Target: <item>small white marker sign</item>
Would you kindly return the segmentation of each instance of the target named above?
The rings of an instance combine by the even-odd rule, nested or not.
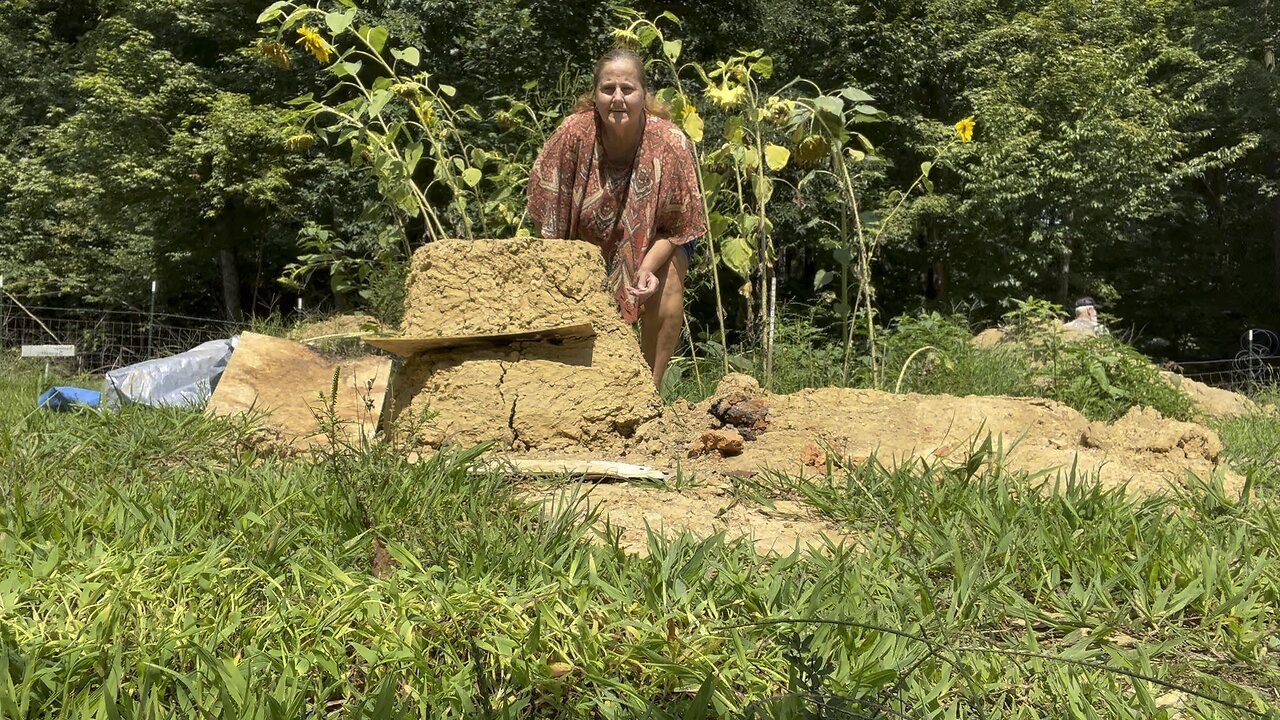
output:
[[[21,357],[75,357],[75,345],[23,345],[21,349]]]

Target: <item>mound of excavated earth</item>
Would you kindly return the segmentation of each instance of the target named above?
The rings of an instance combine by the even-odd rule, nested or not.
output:
[[[1153,410],[1136,408],[1114,424],[1090,422],[1075,410],[1054,401],[1032,398],[894,394],[872,390],[824,388],[783,395],[764,394],[750,377],[729,376],[712,398],[693,409],[693,419],[700,424],[685,439],[697,457],[693,468],[724,474],[744,474],[765,468],[794,473],[825,472],[827,453],[858,464],[873,455],[888,466],[923,458],[933,462],[960,462],[990,433],[1008,468],[1066,476],[1073,471],[1083,479],[1096,478],[1106,487],[1125,485],[1134,492],[1153,492],[1186,485],[1188,471],[1206,481],[1221,472],[1227,492],[1238,496],[1243,479],[1224,465],[1217,433],[1197,424],[1165,419]],[[706,433],[717,431],[747,436],[738,452],[728,456],[704,450]]]
[[[959,463],[990,433],[1006,467],[1054,476],[1070,474],[1143,493],[1186,483],[1188,471],[1205,480],[1220,472],[1228,493],[1238,494],[1243,481],[1220,462],[1221,445],[1215,433],[1199,425],[1168,420],[1149,410],[1135,410],[1115,424],[1091,423],[1074,410],[1052,401],[1028,398],[897,395],[878,391],[826,388],[772,396],[746,376],[729,376],[707,402],[664,407],[653,387],[633,328],[622,322],[607,289],[600,250],[584,242],[522,238],[517,240],[439,241],[416,251],[407,284],[403,335],[417,337],[493,335],[589,323],[596,334],[588,339],[555,339],[428,351],[408,359],[398,372],[389,401],[394,416],[429,417],[419,441],[425,446],[491,441],[511,455],[525,458],[615,460],[652,465],[669,473],[695,474],[703,484],[678,491],[629,484],[595,485],[589,502],[621,533],[628,548],[642,550],[645,528],[750,536],[759,548],[780,550],[817,543],[839,531],[801,506],[779,505],[773,512],[741,501],[728,488],[737,479],[768,469],[807,474],[825,472],[828,454],[858,463],[873,455],[886,466],[904,462]],[[526,497],[554,504],[564,490],[526,485]]]
[[[409,336],[475,335],[531,330],[589,322],[596,333],[591,339],[525,342],[490,348],[427,352],[409,359],[398,373],[392,402],[397,414],[427,410],[432,417],[424,444],[495,442],[515,450],[618,452],[641,424],[660,415],[662,407],[632,328],[621,319],[605,284],[604,264],[599,249],[585,242],[524,238],[512,240],[440,241],[425,245],[414,254],[407,284],[402,334]]]

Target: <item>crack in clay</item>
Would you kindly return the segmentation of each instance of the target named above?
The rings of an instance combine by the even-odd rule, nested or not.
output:
[[[499,361],[499,366],[501,373],[498,379],[497,389],[500,399],[505,407],[507,401],[504,390],[504,382],[511,365],[506,362]],[[515,423],[516,404],[514,400],[511,403],[511,408],[506,421],[512,437],[511,441],[513,445],[518,438],[518,433],[515,428]]]

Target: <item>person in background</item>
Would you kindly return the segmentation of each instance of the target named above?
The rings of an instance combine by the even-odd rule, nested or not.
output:
[[[621,47],[604,54],[595,65],[592,91],[578,100],[578,106],[545,143],[533,166],[528,186],[529,210],[539,237],[584,240],[600,247],[621,316],[629,323],[641,322],[641,346],[655,385],[660,388],[684,322],[684,280],[698,239],[707,232],[707,222],[689,139],[669,120],[667,111],[653,96],[641,56]]]
[[[1075,301],[1075,318],[1065,323],[1062,328],[1073,332],[1097,337],[1108,334],[1107,328],[1098,321],[1097,305],[1091,297],[1083,297]]]

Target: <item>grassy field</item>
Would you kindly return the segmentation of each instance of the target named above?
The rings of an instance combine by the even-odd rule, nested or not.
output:
[[[1280,421],[1267,416],[1237,420],[1220,428],[1230,456],[1252,481],[1245,500],[1226,499],[1209,477],[1193,493],[1138,499],[1098,490],[1082,477],[1038,493],[1042,479],[1003,471],[998,448],[979,444],[960,468],[835,468],[819,483],[769,475],[743,494],[800,498],[847,531],[843,540],[785,556],[757,557],[749,544],[715,538],[652,538],[645,558],[621,553],[610,530],[580,518],[574,503],[548,512],[513,497],[508,478],[466,470],[479,449],[457,449],[411,465],[390,448],[334,453],[311,462],[257,453],[246,440],[252,427],[205,419],[197,412],[132,409],[113,415],[32,412],[42,381],[31,369],[8,364],[0,376],[0,718],[556,717],[561,718],[1231,718],[1272,717],[1280,695],[1280,524],[1276,460]]]

